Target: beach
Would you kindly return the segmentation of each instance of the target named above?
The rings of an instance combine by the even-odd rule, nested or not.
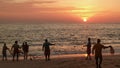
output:
[[[21,61],[14,61],[13,63],[13,61],[9,59],[8,61],[0,61],[0,64],[1,68],[96,68],[95,65],[94,55],[93,57],[92,55],[92,60],[85,60],[85,55],[75,54],[71,54],[67,55],[57,55],[51,56],[51,60],[50,61],[46,61],[45,62],[44,57],[40,57],[36,59],[24,61],[22,58],[22,56],[20,60]],[[120,68],[120,55],[104,55],[103,58],[102,68]]]

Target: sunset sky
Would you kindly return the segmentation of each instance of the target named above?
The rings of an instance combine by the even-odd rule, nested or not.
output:
[[[18,22],[35,23],[33,22],[42,23],[56,22],[63,23],[72,23],[77,22],[75,23],[80,23],[84,21],[86,21],[90,23],[120,23],[120,0],[0,0],[0,23],[14,23]]]

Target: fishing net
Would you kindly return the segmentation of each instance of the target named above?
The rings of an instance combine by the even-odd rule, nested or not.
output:
[[[113,47],[111,45],[110,48],[110,53],[113,54],[115,53],[115,51]]]

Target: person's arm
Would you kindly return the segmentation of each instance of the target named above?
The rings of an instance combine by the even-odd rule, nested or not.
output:
[[[111,47],[112,46],[106,46],[102,45],[104,49]]]
[[[55,45],[56,44],[48,43],[51,45]]]
[[[11,52],[12,50],[14,46],[14,44],[11,48]]]
[[[8,49],[10,48],[6,47],[7,50],[10,50]]]
[[[18,44],[17,47],[20,52],[21,47],[19,45]]]
[[[8,48],[9,47],[5,46],[5,49],[8,50]]]
[[[50,45],[54,45],[56,44],[52,44]]]

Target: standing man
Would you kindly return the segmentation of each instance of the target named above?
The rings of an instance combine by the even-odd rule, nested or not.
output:
[[[16,40],[11,49],[13,52],[13,62],[14,60],[15,55],[16,57],[18,62],[19,54],[19,48],[20,48],[18,44],[18,40],[17,42]]]
[[[87,52],[86,50],[87,54],[86,61],[87,59],[91,60],[91,38],[88,38],[88,42],[86,46],[87,46]]]
[[[6,44],[5,42],[2,50],[3,58],[2,60],[4,60],[2,61],[7,60],[7,52],[6,51],[8,50],[8,46],[7,48]]]
[[[22,46],[22,49],[24,53],[24,60],[27,60],[28,56],[29,48],[29,44],[28,46],[27,42],[24,42]]]
[[[46,38],[45,41],[43,44],[42,51],[43,49],[46,61],[50,60],[50,45],[55,45],[53,44],[52,44],[49,42],[48,41]]]
[[[103,59],[102,56],[102,49],[104,49],[112,46],[105,46],[100,43],[102,41],[99,39],[97,39],[97,44],[94,45],[92,51],[93,55],[95,50],[95,56],[96,64],[96,68],[101,68],[102,60]]]

